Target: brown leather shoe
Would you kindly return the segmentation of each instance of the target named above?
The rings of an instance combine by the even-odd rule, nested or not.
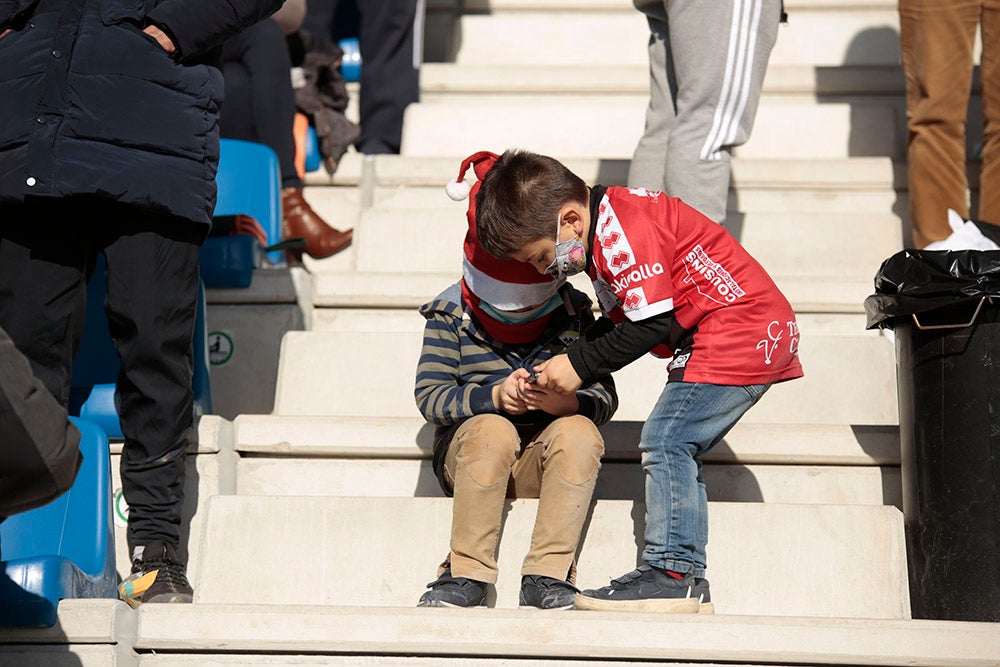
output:
[[[348,247],[352,243],[353,230],[340,231],[328,225],[310,206],[304,198],[300,188],[284,188],[282,192],[282,206],[283,210],[282,233],[283,240],[294,238],[303,238],[306,242],[305,253],[316,259],[326,258]],[[300,258],[303,248],[291,251]]]

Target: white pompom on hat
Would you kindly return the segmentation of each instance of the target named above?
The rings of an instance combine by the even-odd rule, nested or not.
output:
[[[488,151],[480,151],[471,155],[462,161],[457,179],[448,183],[445,187],[446,194],[454,201],[461,201],[470,196],[471,186],[465,179],[466,174],[470,167],[473,168],[477,181],[481,180],[500,156]]]

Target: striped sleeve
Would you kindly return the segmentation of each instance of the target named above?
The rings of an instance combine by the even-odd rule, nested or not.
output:
[[[428,316],[424,331],[423,345],[417,368],[414,394],[417,407],[428,422],[438,425],[448,425],[477,414],[498,412],[493,403],[492,394],[493,383],[471,383],[463,380],[461,376],[462,348],[461,320],[438,312],[431,312]]]
[[[611,420],[618,407],[618,398],[615,384],[613,378],[609,375],[598,377],[596,382],[577,391],[577,396],[580,405],[579,414],[588,418],[598,426],[602,426]]]

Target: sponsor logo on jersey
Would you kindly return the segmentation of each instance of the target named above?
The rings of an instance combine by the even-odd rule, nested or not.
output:
[[[627,291],[622,302],[626,310],[635,310],[641,308],[647,304],[643,289],[640,286]]]
[[[785,338],[785,334],[788,333],[788,349],[791,356],[797,356],[798,352],[799,334],[797,322],[793,320],[786,322],[784,328],[779,320],[774,320],[769,323],[766,331],[766,337],[759,341],[756,346],[756,349],[764,351],[764,361],[765,365],[770,365],[775,351],[779,348],[779,343]]]
[[[653,190],[649,190],[645,188],[640,187],[638,188],[632,188],[628,189],[629,194],[636,196],[644,197],[656,200],[662,192]]]
[[[619,277],[613,281],[613,286],[616,292],[621,292],[627,290],[629,286],[635,283],[641,283],[642,281],[655,275],[660,275],[664,273],[664,269],[661,263],[657,262],[651,265],[649,264],[643,264],[632,269],[632,271]]]
[[[596,229],[597,243],[601,250],[605,262],[615,277],[635,264],[635,255],[616,215],[614,210],[605,199],[600,206]]]
[[[684,264],[687,274],[683,282],[694,283],[699,293],[704,296],[723,305],[731,304],[746,294],[727,269],[710,257],[700,245],[696,245],[684,258]]]
[[[686,352],[686,353],[675,355],[673,359],[668,366],[668,371],[673,370],[680,368],[685,368],[687,363],[691,356],[691,352]]]

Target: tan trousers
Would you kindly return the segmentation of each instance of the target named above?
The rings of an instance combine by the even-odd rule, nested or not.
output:
[[[496,555],[505,498],[539,498],[539,503],[529,551],[524,560],[521,573],[547,576],[572,581],[576,552],[591,501],[604,449],[602,436],[596,426],[586,417],[575,415],[558,418],[534,437],[522,442],[513,424],[501,415],[485,414],[470,418],[460,426],[450,444],[445,461],[446,478],[454,488],[454,505],[449,559],[452,575],[496,584],[498,573]]]
[[[947,209],[952,208],[966,219],[970,219],[966,156],[966,120],[973,73],[973,54],[976,30],[981,26],[983,47],[981,62],[982,97],[985,126],[979,204],[975,219],[1000,225],[1000,0],[899,0],[902,61],[906,78],[908,134],[908,182],[914,247],[922,248],[931,242],[946,238],[951,232],[947,219]]]

